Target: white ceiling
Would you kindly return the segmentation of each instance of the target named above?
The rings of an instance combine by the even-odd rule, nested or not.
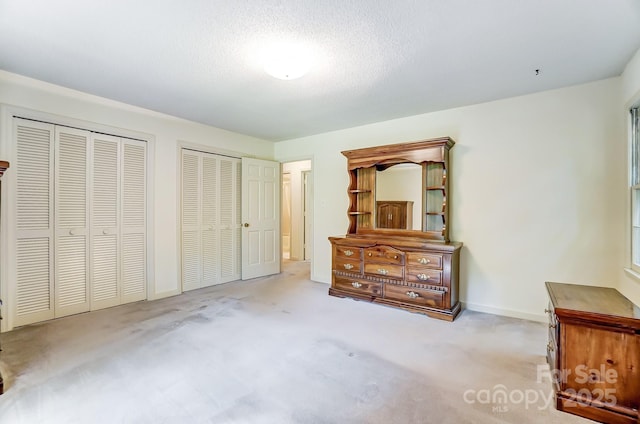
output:
[[[171,0],[0,0],[0,69],[259,138],[277,141],[432,111],[504,98],[617,76],[640,45],[640,0]],[[285,39],[305,43],[315,59],[311,71],[301,79],[283,82],[265,74],[259,61],[260,50],[272,42]]]

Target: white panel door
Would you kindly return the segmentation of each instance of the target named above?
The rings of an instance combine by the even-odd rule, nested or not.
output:
[[[122,172],[121,191],[122,195],[121,206],[122,223],[121,228],[121,252],[122,258],[121,267],[122,290],[121,303],[126,303],[147,299],[146,262],[147,251],[146,246],[146,213],[147,207],[146,202],[147,146],[146,142],[128,139],[122,139],[121,147],[122,163]]]
[[[280,272],[280,163],[250,158],[242,158],[242,219],[243,223],[242,234],[242,280],[248,279]]]
[[[92,196],[90,242],[91,268],[91,309],[95,310],[120,304],[122,291],[120,273],[120,197],[120,138],[101,134],[93,134],[92,180],[91,178]]]
[[[53,164],[54,148],[54,125],[19,119],[14,119],[14,138],[17,152],[16,161],[12,164],[16,177],[16,197],[15,212],[16,220],[15,263],[14,319],[14,325],[19,326],[54,318],[53,253],[54,227],[53,206],[54,170]]]
[[[56,127],[55,134],[55,183],[55,220],[56,224],[55,253],[55,316],[60,317],[90,310],[88,274],[89,254],[89,231],[88,227],[89,215],[89,194],[88,162],[90,138],[90,132],[64,127]]]

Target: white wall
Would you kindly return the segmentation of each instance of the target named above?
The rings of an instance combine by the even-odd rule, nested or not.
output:
[[[461,299],[469,308],[508,315],[542,320],[547,299],[543,282],[553,281],[614,286],[624,261],[625,168],[621,164],[626,154],[626,141],[619,103],[620,77],[588,84],[439,112],[431,113],[276,143],[275,158],[291,156],[314,156],[314,210],[322,212],[315,215],[312,279],[329,283],[331,275],[331,250],[327,237],[344,234],[347,227],[346,211],[348,206],[346,160],[339,152],[348,149],[450,136],[457,142],[451,151],[452,216],[451,239],[464,243],[461,259]]]
[[[150,298],[156,298],[179,293],[178,240],[178,146],[180,142],[204,146],[215,151],[231,151],[246,156],[273,159],[273,143],[116,102],[16,75],[0,71],[0,104],[9,105],[57,115],[64,119],[69,118],[147,134],[154,140],[154,202],[152,206],[155,220],[154,234],[155,238],[154,249],[155,277]],[[6,153],[9,149],[5,130],[1,130],[4,138],[0,143],[0,158],[7,159]]]
[[[622,117],[628,117],[628,110],[633,106],[640,104],[640,51],[639,49],[627,65],[621,77],[622,95],[622,101],[619,110]],[[640,306],[640,276],[627,272],[619,271],[619,285],[617,289],[635,303]],[[624,220],[625,223],[624,234],[626,238],[625,264],[628,268],[630,265],[630,230],[631,220],[629,211],[630,205],[630,194],[627,190],[627,213]],[[628,166],[629,162],[628,157],[624,164]],[[628,122],[625,122],[627,130],[629,127]],[[628,188],[628,178],[625,182]],[[620,163],[623,166],[622,160]]]

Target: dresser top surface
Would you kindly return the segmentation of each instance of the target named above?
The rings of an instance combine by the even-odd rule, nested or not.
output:
[[[640,308],[634,304],[615,289],[611,288],[562,283],[546,282],[546,286],[557,315],[567,314],[582,313],[591,315],[592,317],[599,316],[611,318],[615,317],[623,321],[629,321],[636,322],[640,327]]]

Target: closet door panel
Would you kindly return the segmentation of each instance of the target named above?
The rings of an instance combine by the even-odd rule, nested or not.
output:
[[[82,236],[65,235],[57,237],[56,242],[56,317],[87,311],[89,310],[87,290],[87,262],[86,254],[87,250],[86,237]]]
[[[214,155],[202,154],[202,181],[201,185],[202,223],[201,231],[202,243],[202,264],[203,266],[201,287],[211,286],[219,283],[220,269],[220,245],[219,206],[224,209],[224,205],[219,202],[219,195],[218,191],[219,179],[218,175],[219,169],[219,161]]]
[[[181,214],[182,262],[181,266],[182,286],[183,292],[201,287],[202,273],[201,228],[201,202],[200,198],[201,164],[201,158],[198,153],[182,150],[182,203]]]
[[[28,238],[18,239],[16,247],[17,271],[16,316],[16,326],[53,318],[53,292],[51,282],[51,263],[50,259],[51,247],[50,249],[51,239],[47,237],[40,238]]]
[[[92,188],[91,229],[91,309],[95,310],[121,304],[120,251],[119,247],[120,219],[120,139],[112,136],[93,134],[93,141]]]
[[[241,253],[240,250],[239,239],[241,234],[239,200],[240,202],[239,187],[240,182],[239,177],[240,161],[236,159],[220,158],[220,203],[221,207],[220,214],[221,270],[220,283],[236,280],[240,278],[240,273],[238,259]]]
[[[56,177],[55,194],[56,233],[55,248],[55,316],[60,317],[90,310],[88,275],[88,215],[89,203],[88,199],[89,183],[88,172],[90,133],[86,131],[63,127],[56,127],[55,134],[56,149],[55,172]]]
[[[92,282],[91,289],[92,297],[91,310],[95,310],[120,304],[120,295],[121,289],[118,268],[118,240],[117,235],[111,235],[99,235],[92,239]]]
[[[122,259],[122,303],[137,301],[146,299],[147,295],[146,266],[146,143],[134,140],[122,139],[122,241],[121,245]]]
[[[17,154],[15,164],[17,194],[15,207],[16,220],[15,260],[14,325],[18,326],[54,318],[53,259],[53,241],[54,237],[53,204],[54,170],[53,166],[54,146],[54,126],[15,118],[14,123],[14,136]]]

